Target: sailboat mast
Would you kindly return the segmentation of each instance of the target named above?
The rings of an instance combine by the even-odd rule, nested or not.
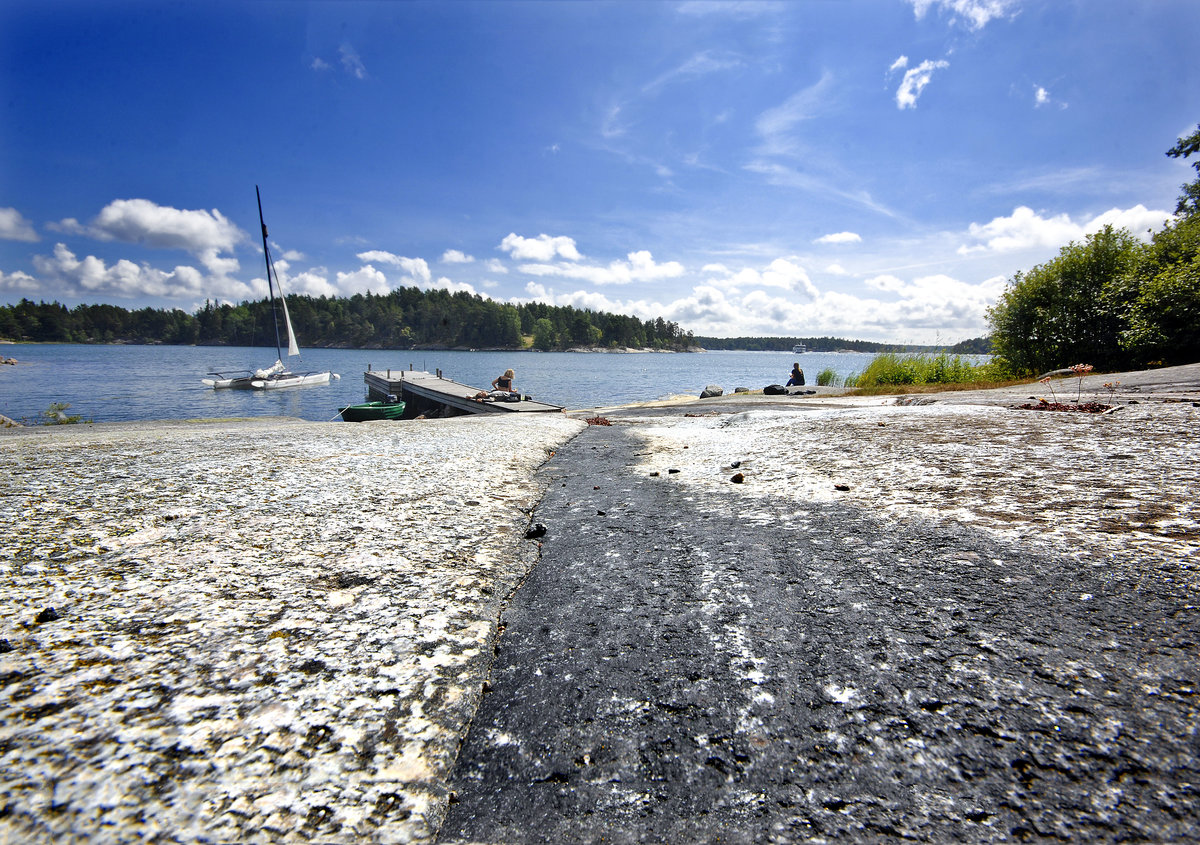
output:
[[[256,184],[256,196],[258,203],[263,248],[268,284],[276,342],[277,360],[281,361],[283,357],[280,343],[278,319],[276,311],[274,288],[272,279],[273,273],[273,268],[268,245],[268,233],[263,214],[259,188]]]

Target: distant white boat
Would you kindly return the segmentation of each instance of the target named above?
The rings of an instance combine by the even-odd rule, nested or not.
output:
[[[802,344],[797,344],[792,347],[792,352],[795,354],[801,354],[807,352],[806,345]]]
[[[299,356],[300,353],[281,286],[274,267],[268,244],[268,232],[263,217],[260,192],[256,186],[264,255],[266,263],[268,286],[276,337],[277,360],[272,366],[254,371],[243,370],[232,373],[211,372],[202,382],[215,389],[251,389],[260,390],[322,384],[341,377],[329,372],[292,372],[284,365],[279,330],[278,311],[281,310],[286,331],[288,356]],[[277,299],[275,289],[280,291]]]

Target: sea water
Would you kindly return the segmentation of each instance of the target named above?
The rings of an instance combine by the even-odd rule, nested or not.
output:
[[[0,345],[0,356],[18,359],[17,366],[0,365],[0,413],[15,420],[34,420],[55,402],[70,405],[66,413],[99,422],[268,416],[290,416],[313,421],[336,420],[339,407],[365,400],[364,371],[372,369],[441,371],[446,378],[484,389],[508,367],[516,370],[515,388],[537,399],[572,409],[585,409],[657,399],[682,394],[698,395],[705,386],[715,383],[729,393],[739,386],[757,390],[769,384],[786,384],[792,364],[798,361],[811,385],[822,370],[830,368],[841,378],[861,372],[875,356],[869,353],[715,352],[687,353],[608,353],[306,349],[286,363],[292,371],[329,370],[342,376],[330,384],[265,391],[215,390],[200,382],[208,373],[263,368],[275,362],[274,348],[238,347],[35,344]]]

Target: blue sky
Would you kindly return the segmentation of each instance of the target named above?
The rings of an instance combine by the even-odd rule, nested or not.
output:
[[[853,0],[814,2],[257,2],[151,3],[6,0],[0,17],[0,301],[43,300],[196,309],[207,299],[236,302],[266,295],[254,187],[260,185],[274,254],[287,292],[342,296],[414,285],[469,291],[501,301],[541,301],[673,320],[700,335],[827,335],[894,342],[953,342],[986,332],[985,311],[1010,279],[1109,222],[1143,234],[1163,225],[1192,169],[1163,153],[1200,122],[1200,4],[1190,0]]]

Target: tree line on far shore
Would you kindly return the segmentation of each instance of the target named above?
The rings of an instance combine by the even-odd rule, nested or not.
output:
[[[540,303],[513,305],[470,294],[408,287],[382,295],[360,294],[345,299],[289,295],[286,300],[295,332],[304,346],[342,348],[435,348],[564,349],[576,346],[681,350],[695,346],[692,334],[661,318],[651,320]],[[63,304],[22,300],[14,305],[0,305],[0,338],[31,342],[273,346],[276,341],[274,316],[269,301],[243,302],[237,305],[207,303],[193,315],[179,309],[128,309],[106,304],[82,304],[69,309]]]
[[[1108,227],[1062,249],[1055,259],[1015,275],[989,314],[993,350],[997,362],[1010,376],[1034,375],[1077,364],[1088,364],[1103,372],[1158,365],[1171,365],[1200,362],[1200,181],[1184,185],[1173,220],[1144,244],[1127,230]],[[1195,132],[1166,152],[1168,156],[1187,159],[1200,151],[1200,124]],[[1191,164],[1200,174],[1200,159]]]
[[[843,352],[847,351],[871,353],[921,353],[946,351],[958,355],[990,354],[991,349],[990,338],[982,337],[965,340],[950,346],[944,344],[936,345],[899,344],[837,338],[828,336],[816,337],[781,337],[763,336],[723,338],[695,336],[696,345],[708,350],[775,351],[791,351],[795,345],[804,345],[808,352]]]

